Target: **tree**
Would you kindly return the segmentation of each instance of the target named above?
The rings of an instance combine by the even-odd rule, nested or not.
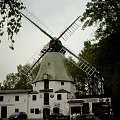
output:
[[[30,79],[29,80],[27,76],[23,74],[24,67],[25,68],[27,68],[25,67],[30,68],[30,66],[31,65],[27,64],[23,66],[21,65],[17,66],[17,70],[18,70],[17,76],[19,79],[19,80],[15,85],[14,89],[32,89],[32,81]]]
[[[6,90],[17,89],[32,89],[32,81],[29,80],[26,75],[25,75],[21,73],[24,68],[25,67],[31,68],[30,67],[29,65],[23,65],[25,66],[20,65],[17,67],[18,72],[16,73],[11,73],[6,76],[6,80],[3,81],[3,85],[2,89]]]
[[[116,97],[112,94],[112,101],[115,106],[116,111],[115,115],[116,113],[117,120],[119,117],[120,107],[120,103],[117,101],[120,101],[120,98],[118,96],[120,85],[120,59],[119,55],[120,47],[120,35],[119,37],[120,29],[120,1],[118,0],[91,0],[87,5],[86,11],[83,14],[81,18],[81,21],[84,22],[83,28],[90,26],[95,25],[97,26],[97,30],[95,32],[95,39],[98,40],[98,48],[96,56],[97,60],[97,64],[100,71],[102,71],[103,75],[105,79],[105,93],[111,95],[111,92],[117,95],[117,97],[119,100],[116,101]]]
[[[76,97],[79,98],[81,96],[86,95],[86,91],[87,92],[85,88],[85,83],[86,85],[85,81],[84,77],[85,79],[85,73],[74,64],[77,64],[72,57],[68,57],[65,61],[65,63],[67,67],[69,73],[74,81],[76,90],[75,91]]]
[[[98,44],[96,43],[92,44],[91,41],[85,41],[84,43],[84,47],[80,54],[78,55],[81,56],[92,65],[97,68],[96,60],[98,48]]]
[[[116,0],[91,0],[91,2],[88,2],[86,10],[83,14],[81,18],[81,21],[84,22],[83,28],[94,25],[98,26],[97,27],[96,34],[95,33],[96,39],[100,40],[107,37],[113,33],[115,33],[118,29],[119,31],[120,21],[119,23],[120,19],[120,1]]]
[[[6,30],[8,34],[8,40],[11,40],[12,46],[9,47],[13,50],[14,49],[13,44],[15,41],[13,39],[13,35],[18,33],[20,29],[21,25],[21,14],[20,12],[23,8],[24,10],[23,3],[19,0],[1,0],[0,3],[0,15],[1,13],[0,20],[0,36],[3,36],[4,32],[5,32],[4,27],[7,26],[7,30]],[[1,43],[1,38],[0,41]]]
[[[80,54],[79,53],[79,57],[81,57],[85,59],[86,61],[96,68],[97,71],[99,71],[99,73],[95,72],[95,74],[94,72],[92,76],[88,76],[88,75],[83,76],[85,81],[86,81],[86,84],[87,88],[86,86],[87,90],[87,93],[90,95],[95,96],[99,94],[103,94],[103,85],[102,85],[104,81],[101,74],[101,71],[98,70],[97,60],[97,56],[98,52],[97,53],[98,49],[98,44],[96,43],[93,44],[89,41],[85,41],[84,43],[84,47]]]
[[[86,97],[88,95],[94,95],[94,96],[98,95],[101,89],[101,85],[100,87],[98,87],[98,83],[102,82],[100,80],[99,82],[96,78],[88,76],[85,72],[81,70],[78,66],[80,66],[81,64],[79,65],[79,62],[75,62],[73,58],[71,57],[67,57],[69,58],[65,60],[67,61],[65,62],[69,72],[72,77],[73,81],[74,80],[76,90],[76,94],[75,92],[77,98]],[[95,46],[97,45],[92,45],[91,42],[87,41],[89,42],[85,42],[84,44],[84,48],[80,54],[79,53],[79,58],[81,57],[88,61],[91,64],[96,65],[95,62],[95,54],[96,48]]]
[[[15,85],[18,81],[18,78],[16,74],[12,73],[11,73],[6,76],[6,80],[3,81],[3,88],[1,89],[8,90],[14,89]]]

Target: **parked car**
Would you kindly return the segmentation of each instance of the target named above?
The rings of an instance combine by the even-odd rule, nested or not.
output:
[[[96,120],[96,117],[94,115],[90,114],[82,114],[84,115],[77,116],[76,120]]]
[[[24,112],[17,112],[13,113],[11,116],[10,114],[9,120],[26,120],[27,118],[27,114]]]

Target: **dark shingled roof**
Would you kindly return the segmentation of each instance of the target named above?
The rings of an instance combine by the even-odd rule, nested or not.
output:
[[[8,94],[21,93],[28,93],[32,91],[33,90],[0,90],[0,94]]]
[[[69,91],[62,89],[59,90],[54,92],[57,93],[71,93]]]
[[[29,94],[38,94],[38,92],[36,91],[30,91]]]

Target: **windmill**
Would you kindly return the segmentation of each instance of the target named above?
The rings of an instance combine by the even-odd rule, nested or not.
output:
[[[52,33],[50,29],[46,26],[30,12],[26,9],[25,10],[21,12],[22,16],[23,16],[35,26],[43,33],[48,37],[50,38],[50,42],[44,47],[39,55],[38,59],[34,62],[30,69],[28,68],[27,67],[25,71],[24,69],[24,73],[22,72],[23,74],[28,75],[31,79],[31,74],[34,69],[39,62],[45,54],[49,53],[50,52],[56,52],[63,53],[63,55],[66,51],[67,52],[71,55],[76,59],[79,61],[77,63],[73,63],[71,60],[71,62],[83,71],[90,77],[91,77],[95,78],[98,84],[97,83],[96,89],[99,89],[95,91],[100,91],[96,94],[103,94],[103,79],[99,74],[99,73],[96,69],[95,67],[94,67],[90,64],[84,59],[81,57],[79,57],[69,49],[63,45],[62,44],[61,40],[64,39],[62,40],[67,40],[79,27],[81,23],[80,20],[80,16],[79,16],[64,30],[58,37],[54,37],[51,35]]]

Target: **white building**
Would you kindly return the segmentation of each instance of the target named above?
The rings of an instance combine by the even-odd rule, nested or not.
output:
[[[48,51],[42,59],[42,60],[39,71],[37,75],[37,76],[33,82],[33,90],[12,90],[0,91],[0,118],[7,118],[13,113],[16,111],[23,111],[27,113],[29,119],[38,119],[43,118],[48,115],[56,113],[57,114],[59,114],[70,115],[73,108],[80,109],[80,114],[82,113],[82,109],[83,103],[90,103],[88,109],[92,114],[92,103],[95,102],[99,102],[99,98],[93,99],[95,98],[87,99],[75,99],[74,92],[74,82],[68,72],[66,68],[64,63],[65,59],[63,54],[58,52],[49,52]],[[106,98],[102,100],[106,102]]]
[[[42,118],[47,115],[54,113],[69,114],[69,103],[67,103],[67,99],[70,98],[74,97],[74,83],[71,78],[65,66],[64,61],[65,59],[63,54],[56,52],[50,52],[46,54],[42,59],[41,65],[37,76],[35,80],[33,82],[33,90],[14,90],[0,91],[0,110],[1,112],[0,117],[3,118],[8,118],[10,114],[16,111],[23,111],[27,113],[29,119],[30,118]]]

